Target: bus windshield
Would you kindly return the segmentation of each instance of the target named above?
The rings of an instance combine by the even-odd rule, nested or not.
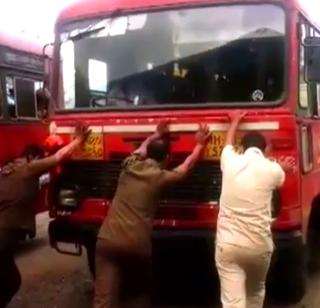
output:
[[[64,94],[63,109],[90,108],[125,108],[182,106],[221,105],[241,104],[245,105],[256,104],[267,105],[280,100],[284,92],[285,74],[286,41],[285,36],[286,28],[285,13],[281,7],[270,4],[256,4],[252,5],[233,5],[171,10],[83,21],[66,25],[60,33],[61,76]]]

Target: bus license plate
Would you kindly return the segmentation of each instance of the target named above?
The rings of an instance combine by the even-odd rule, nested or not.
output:
[[[103,134],[101,133],[91,133],[83,145],[73,156],[74,159],[103,159],[104,157],[104,146]]]
[[[221,153],[225,144],[226,134],[226,132],[213,132],[209,138],[208,142],[205,148],[203,155],[203,159],[208,160],[219,160],[221,155]],[[241,141],[240,135],[236,136],[236,150],[239,151],[240,149],[240,139]]]

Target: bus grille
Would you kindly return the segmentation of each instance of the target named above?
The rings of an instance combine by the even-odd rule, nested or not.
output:
[[[81,198],[101,198],[112,199],[116,190],[119,174],[121,170],[121,165],[122,159],[113,159],[108,161],[71,161],[65,164],[63,168],[63,172],[58,182],[58,189],[77,186],[80,190]],[[200,161],[185,180],[164,191],[161,197],[161,203],[171,202],[188,203],[218,201],[221,189],[221,174],[219,162]],[[171,167],[177,166],[182,161],[180,160],[174,160],[170,163]]]

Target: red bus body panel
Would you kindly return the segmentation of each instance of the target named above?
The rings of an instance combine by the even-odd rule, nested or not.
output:
[[[284,189],[282,201],[285,207],[278,221],[274,224],[274,228],[282,230],[301,227],[305,238],[312,203],[320,191],[320,183],[319,179],[320,163],[319,159],[320,153],[319,147],[313,142],[313,154],[315,158],[313,171],[307,174],[302,173],[300,163],[300,151],[299,130],[302,124],[306,123],[304,119],[298,119],[295,115],[296,107],[298,102],[299,92],[297,85],[299,81],[299,68],[297,29],[300,14],[309,17],[296,0],[273,0],[269,1],[255,0],[228,0],[183,0],[179,1],[165,0],[150,0],[146,1],[126,0],[114,0],[110,1],[98,0],[93,1],[81,0],[66,8],[61,12],[57,20],[56,27],[57,31],[65,24],[78,20],[83,20],[107,15],[119,10],[127,12],[148,11],[173,7],[189,7],[205,5],[247,3],[272,3],[282,5],[287,12],[289,33],[288,60],[287,96],[283,98],[282,107],[277,107],[270,109],[259,109],[255,110],[247,109],[252,113],[251,120],[258,122],[267,119],[277,119],[281,127],[285,127],[290,120],[292,125],[290,129],[296,146],[290,154],[294,157],[298,169],[295,181],[288,177],[287,184]],[[221,110],[201,110],[197,109],[190,111],[181,109],[176,111],[160,111],[112,112],[95,114],[91,113],[82,113],[57,115],[52,118],[58,126],[74,126],[75,121],[83,120],[92,125],[100,125],[137,124],[136,121],[147,121],[162,118],[169,118],[173,116],[177,123],[197,123],[198,120],[206,119],[211,116],[214,118],[213,122],[225,122],[226,114]],[[214,227],[217,214],[217,207],[213,205],[207,207],[183,208],[190,213],[185,215],[192,218],[188,221],[179,222],[174,219],[156,221],[157,226],[171,225],[175,227],[179,226],[198,227],[206,225]],[[81,221],[100,221],[105,213],[108,202],[102,206],[104,201],[95,200],[83,202],[82,212],[72,214],[69,218]],[[320,130],[320,124],[311,120],[308,125],[312,127],[312,135],[315,140],[319,140]],[[122,135],[105,137],[105,143],[111,142],[116,147],[124,147],[120,140]],[[179,146],[191,149],[192,142],[188,139]],[[55,83],[53,97],[58,101],[58,89]],[[167,211],[166,216],[174,216],[175,211],[173,207],[171,212]],[[285,131],[277,131],[277,137],[281,138]],[[54,62],[55,73],[57,73],[58,64]],[[53,75],[56,84],[58,79],[57,74]],[[282,119],[284,113],[288,117],[286,120]],[[285,209],[288,204],[290,211]],[[279,154],[290,155],[285,152]],[[52,217],[56,215],[53,210]],[[297,192],[292,195],[292,191]],[[295,200],[290,198],[294,196]]]
[[[252,123],[263,122],[268,114],[267,122],[274,122],[279,124],[279,129],[274,131],[263,131],[269,142],[288,143],[288,147],[276,150],[271,154],[276,159],[282,156],[290,157],[294,160],[296,168],[287,178],[282,194],[283,211],[281,215],[273,227],[278,230],[295,230],[301,228],[301,208],[298,201],[300,197],[299,176],[299,159],[297,149],[296,124],[294,119],[286,109],[269,110],[258,111],[250,110],[245,122]],[[112,127],[116,130],[123,125],[130,126],[144,126],[157,121],[161,118],[169,119],[172,124],[197,124],[200,120],[210,124],[227,124],[227,115],[225,111],[214,110],[216,111],[206,111],[205,115],[201,112],[179,112],[179,117],[172,117],[172,113],[165,112],[149,113],[144,112],[131,114],[94,114],[76,115],[77,120],[85,120],[91,127]],[[172,203],[161,206],[155,224],[157,228],[187,229],[206,228],[214,229],[218,211],[218,204],[215,202],[211,204],[178,204]],[[109,157],[118,153],[129,155],[135,148],[135,144],[125,141],[128,137],[141,139],[145,138],[147,134],[135,133],[104,133],[104,160],[108,161]],[[68,218],[80,222],[94,222],[101,223],[106,213],[111,200],[84,200],[79,209]],[[178,140],[172,143],[172,153],[187,153],[191,151],[194,145],[193,133],[178,133]],[[58,129],[74,127],[75,115],[65,116],[55,116],[54,120]],[[60,134],[66,141],[70,140],[70,134]],[[57,211],[52,207],[51,216],[56,217]]]
[[[243,1],[235,0],[183,0],[150,0],[146,1],[136,0],[113,0],[109,1],[99,0],[81,0],[72,4],[63,10],[61,12],[57,20],[57,25],[63,24],[71,21],[100,16],[117,11],[122,11],[131,10],[135,11],[142,10],[165,9],[171,7],[187,6],[187,7],[207,5],[227,4],[250,3],[263,3],[268,2],[263,0],[241,0]],[[268,3],[273,3],[283,5],[289,8],[294,8],[299,7],[298,0],[272,0]]]

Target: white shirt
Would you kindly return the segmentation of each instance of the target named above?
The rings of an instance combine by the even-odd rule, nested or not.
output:
[[[280,165],[266,158],[258,148],[250,148],[246,150],[244,154],[237,154],[232,145],[227,145],[223,150],[221,156],[221,168],[223,176],[222,181],[222,190],[220,200],[220,209],[218,217],[217,230],[217,246],[226,243],[251,248],[261,247],[269,250],[273,250],[273,244],[271,230],[272,217],[271,214],[271,203],[273,190],[282,185],[285,179],[285,174]]]

